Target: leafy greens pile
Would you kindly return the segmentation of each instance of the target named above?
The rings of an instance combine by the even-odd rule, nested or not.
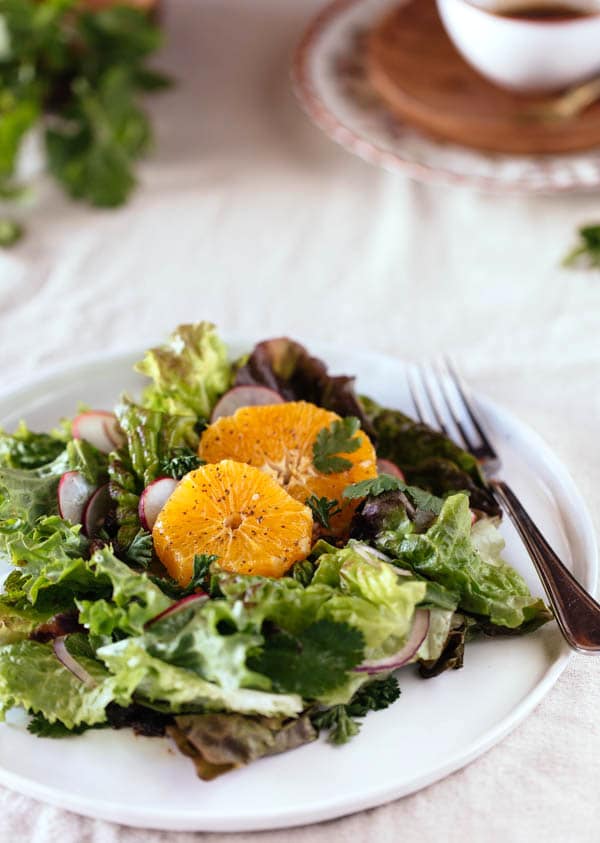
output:
[[[70,196],[98,206],[111,207],[124,203],[136,183],[133,164],[147,149],[151,140],[150,122],[139,103],[140,94],[161,89],[168,84],[167,78],[147,67],[147,58],[161,46],[161,32],[146,13],[127,5],[117,5],[100,9],[87,9],[77,0],[0,0],[0,199],[17,199],[24,190],[15,180],[19,156],[24,139],[34,126],[42,123],[48,169]],[[10,245],[18,239],[23,229],[11,220],[1,220],[0,225],[0,245]]]
[[[147,735],[169,735],[207,780],[259,758],[311,742],[324,729],[334,745],[346,742],[360,731],[360,719],[395,702],[400,693],[393,669],[414,661],[424,677],[462,666],[465,641],[470,634],[517,634],[531,631],[551,617],[543,602],[532,597],[521,576],[501,559],[502,543],[482,479],[472,458],[442,436],[396,412],[355,396],[352,378],[330,377],[323,363],[286,338],[261,343],[247,358],[232,365],[213,325],[202,323],[180,326],[163,346],[149,350],[136,368],[151,379],[139,402],[125,396],[115,410],[120,439],[109,454],[72,435],[70,423],[51,433],[33,433],[23,424],[12,434],[0,433],[0,558],[12,566],[0,598],[0,715],[19,705],[32,715],[29,730],[41,737],[66,737],[92,728],[131,727]],[[198,546],[192,582],[184,588],[169,578],[155,556],[151,536],[141,525],[137,507],[142,490],[160,475],[178,479],[198,466],[197,442],[218,399],[235,383],[269,385],[287,399],[308,399],[336,408],[344,418],[319,434],[315,443],[315,466],[324,473],[344,470],[342,454],[362,420],[382,453],[404,470],[407,482],[386,474],[345,489],[345,497],[361,500],[350,534],[335,544],[319,539],[308,557],[279,579],[227,573]],[[104,517],[86,530],[59,517],[56,492],[62,476],[75,470],[92,488],[107,488]],[[323,528],[338,502],[315,498],[309,505]],[[472,525],[470,503],[482,516]]]

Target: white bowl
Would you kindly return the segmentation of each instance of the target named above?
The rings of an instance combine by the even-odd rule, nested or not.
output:
[[[600,2],[578,3],[575,8],[590,10],[586,16],[561,19],[536,20],[499,15],[503,7],[513,9],[518,5],[482,0],[473,3],[468,0],[437,0],[438,9],[444,25],[455,46],[467,61],[481,74],[497,85],[518,92],[527,93],[556,91],[576,84],[600,72]]]

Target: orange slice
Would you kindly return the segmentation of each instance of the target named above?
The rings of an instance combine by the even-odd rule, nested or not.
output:
[[[342,493],[347,485],[377,476],[375,449],[362,430],[353,435],[359,442],[359,447],[351,453],[340,452],[339,456],[350,462],[350,468],[339,472],[322,473],[314,465],[313,446],[320,431],[330,428],[333,422],[341,421],[338,415],[309,403],[300,401],[273,405],[245,407],[239,409],[231,416],[221,418],[207,428],[202,435],[199,448],[199,456],[208,463],[231,459],[252,465],[274,478],[293,498],[303,503],[313,495],[337,501],[342,511],[331,519],[331,533],[338,536],[347,528],[358,502],[343,500]]]
[[[225,460],[216,464],[207,465],[189,473],[182,479],[158,515],[152,532],[156,553],[170,575],[182,585],[188,584],[192,578],[194,554],[216,554],[220,567],[231,572],[277,577],[282,576],[293,563],[306,557],[311,549],[312,517],[310,510],[286,493],[272,477],[246,464]]]

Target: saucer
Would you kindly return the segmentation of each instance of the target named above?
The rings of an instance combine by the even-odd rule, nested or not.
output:
[[[495,192],[537,193],[574,192],[597,189],[600,184],[600,148],[557,154],[515,154],[471,148],[474,120],[481,128],[494,112],[486,105],[482,87],[504,101],[504,111],[494,119],[510,123],[510,110],[505,100],[516,101],[512,109],[522,109],[524,102],[480,79],[457,54],[442,29],[433,0],[417,0],[401,3],[396,0],[337,0],[318,15],[304,35],[294,57],[293,78],[296,93],[307,114],[336,142],[372,163],[391,170],[399,170],[418,180],[442,183],[464,183]],[[450,140],[442,139],[440,128],[440,104],[446,95],[455,102],[461,98],[461,81],[465,91],[461,105],[469,130],[460,135],[461,118],[452,116],[452,108],[445,110],[457,134]],[[431,61],[434,39],[443,46],[445,58],[454,53],[451,67],[458,68],[458,77],[448,68],[445,85],[450,91],[431,90],[430,101],[424,95],[432,68],[437,68],[436,85],[445,74],[444,63]],[[600,143],[600,106],[593,106],[577,122],[584,122],[591,135],[582,143]],[[469,114],[467,98],[474,86],[479,93],[479,108]],[[562,143],[570,144],[565,127],[554,126],[553,137],[562,136]],[[519,120],[532,133],[540,133],[540,125]],[[508,134],[515,139],[514,125]],[[432,127],[432,115],[439,123]]]

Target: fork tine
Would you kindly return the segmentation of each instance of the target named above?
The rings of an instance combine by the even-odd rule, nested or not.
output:
[[[461,436],[466,449],[473,452],[476,447],[456,411],[453,397],[450,393],[447,383],[447,379],[452,376],[448,367],[446,360],[442,360],[438,365],[437,377],[438,385],[444,397],[446,406],[454,424]]]
[[[472,408],[472,400],[468,394],[468,389],[449,358],[445,358],[445,365],[463,405],[466,412],[484,447],[487,452],[486,456],[494,460],[498,459],[497,453],[491,443],[481,426]]]
[[[438,426],[443,433],[447,436],[449,436],[447,426],[442,415],[437,396],[432,388],[429,380],[428,373],[424,366],[420,365],[418,368],[424,392],[426,396]]]
[[[426,424],[424,408],[417,390],[414,383],[413,378],[414,376],[412,367],[409,367],[407,373],[407,381],[412,401],[419,421],[424,424]]]

